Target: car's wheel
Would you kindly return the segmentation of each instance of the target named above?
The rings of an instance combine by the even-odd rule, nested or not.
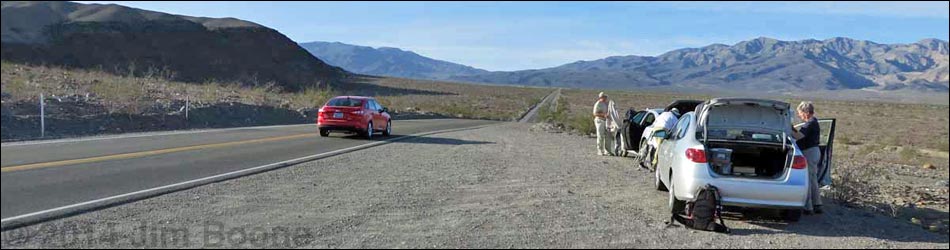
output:
[[[371,122],[370,121],[365,132],[365,135],[364,135],[366,139],[372,139],[375,132],[374,129],[374,124]]]
[[[680,214],[684,212],[685,212],[686,203],[682,201],[679,201],[675,196],[675,188],[674,181],[672,181],[672,174],[671,177],[669,188],[668,187],[669,193],[669,206],[673,214]]]
[[[799,222],[802,216],[803,212],[801,209],[790,209],[788,210],[782,210],[782,217],[785,221],[790,222]]]
[[[320,129],[319,133],[321,137],[328,137],[330,133],[328,130],[324,129]]]
[[[391,121],[387,121],[387,123],[385,131],[383,133],[384,136],[391,136],[392,132],[392,130]]]
[[[658,171],[654,171],[655,175],[655,186],[656,190],[661,191],[668,191],[667,187],[663,184],[660,178],[661,178],[659,171],[657,170]]]

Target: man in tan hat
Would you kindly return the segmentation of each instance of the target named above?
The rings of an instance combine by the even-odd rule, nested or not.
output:
[[[607,128],[609,116],[608,111],[609,105],[608,96],[602,92],[599,95],[598,101],[594,105],[593,110],[594,122],[596,130],[598,155],[603,156],[611,155],[608,145],[608,130]]]

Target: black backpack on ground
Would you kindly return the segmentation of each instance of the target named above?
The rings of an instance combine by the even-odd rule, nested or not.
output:
[[[715,186],[707,185],[699,191],[694,202],[687,204],[688,219],[682,216],[674,213],[671,220],[679,223],[691,229],[721,233],[730,233],[730,229],[726,227],[721,215],[722,213],[721,197],[719,191]],[[719,223],[716,223],[717,218]]]

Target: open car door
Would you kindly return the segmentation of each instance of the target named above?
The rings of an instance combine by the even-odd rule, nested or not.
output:
[[[832,185],[832,180],[831,176],[834,165],[834,159],[833,155],[834,149],[834,144],[836,125],[836,119],[819,119],[819,123],[821,130],[821,135],[819,147],[821,152],[821,157],[818,180],[819,181],[819,185],[823,187]]]
[[[646,128],[653,124],[655,117],[647,111],[636,111],[631,109],[628,113],[628,116],[622,132],[624,137],[622,141],[624,144],[623,148],[624,150],[623,155],[626,156],[630,155],[637,156],[640,152],[641,140]]]
[[[622,153],[626,152],[623,147],[623,140],[626,139],[622,136],[623,132],[622,128],[623,122],[620,115],[615,102],[611,100],[608,105],[608,114],[610,118],[610,121],[608,125],[608,131],[613,134],[613,138],[612,153],[617,156],[626,156]]]

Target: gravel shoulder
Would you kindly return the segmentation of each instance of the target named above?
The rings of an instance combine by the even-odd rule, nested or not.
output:
[[[652,190],[652,174],[634,167],[631,159],[595,156],[594,139],[532,130],[530,124],[507,123],[497,126],[416,138],[249,177],[215,184],[35,226],[3,232],[2,248],[152,248],[156,247],[197,248],[235,247],[242,248],[683,248],[948,248],[948,238],[876,213],[830,205],[822,217],[804,217],[800,223],[784,224],[762,212],[730,213],[726,223],[734,229],[732,235],[698,232],[679,227],[666,227],[666,193]]]

